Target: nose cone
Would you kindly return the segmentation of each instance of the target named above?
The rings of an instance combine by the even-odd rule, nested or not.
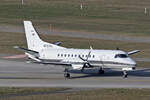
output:
[[[136,61],[130,58],[129,64],[130,63],[132,65],[136,65]]]
[[[123,59],[123,62],[129,65],[129,66],[136,67],[136,61],[129,57],[130,58]]]
[[[130,58],[131,59],[130,63],[133,70],[137,69],[136,68],[136,61]]]
[[[127,63],[129,66],[130,67],[134,70],[136,69],[136,61],[131,58],[129,58],[127,62],[129,63]]]

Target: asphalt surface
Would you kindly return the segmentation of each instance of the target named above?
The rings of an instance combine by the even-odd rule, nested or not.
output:
[[[119,34],[121,35],[105,34],[101,33],[97,34],[99,33],[81,32],[68,32],[55,30],[55,31],[50,32],[49,29],[39,28],[38,29],[35,25],[35,27],[39,33],[43,34],[47,34],[59,36],[72,37],[80,38],[95,39],[111,40],[116,40],[128,42],[141,43],[150,43],[150,37],[136,37],[126,36]],[[21,26],[16,26],[6,25],[8,26],[4,25],[1,25],[0,28],[0,32],[11,32],[24,33],[24,29],[23,25]]]
[[[65,79],[63,76],[63,70],[64,70],[63,66],[49,65],[44,65],[32,63],[29,63],[21,61],[16,61],[0,60],[0,86],[4,86],[27,87],[58,87],[77,88],[150,88],[150,69],[139,69],[135,71],[129,72],[128,73],[129,75],[127,79],[123,79],[122,76],[122,71],[108,70],[106,70],[104,75],[98,75],[97,73],[97,69],[93,69],[93,70],[90,69],[85,71],[84,74],[79,71],[72,71],[72,75],[71,73],[72,78],[70,79]]]
[[[128,72],[129,75],[127,79],[123,79],[122,76],[122,71],[110,70],[106,70],[104,75],[98,75],[97,73],[97,69],[93,69],[93,70],[90,69],[85,71],[84,74],[79,71],[72,71],[72,75],[71,73],[72,78],[70,79],[65,79],[63,76],[63,70],[64,70],[63,66],[47,65],[35,64],[31,63],[27,63],[24,61],[12,61],[4,60],[0,59],[0,86],[5,86],[26,87],[59,87],[80,88],[130,88],[150,88],[150,69],[137,69],[136,71],[132,71]],[[98,34],[93,33],[89,33],[79,32],[81,33],[75,32],[51,32],[50,33],[48,29],[44,29],[40,28],[38,29],[39,33],[43,33],[48,34],[61,36],[72,37],[90,38],[94,39],[113,40],[142,43],[150,43],[150,38],[148,37],[134,37],[126,36],[126,37],[118,35]],[[24,31],[23,27],[3,25],[0,26],[0,31],[3,32],[11,32],[24,33]],[[144,61],[149,62],[150,60],[149,58],[136,58],[137,61]]]

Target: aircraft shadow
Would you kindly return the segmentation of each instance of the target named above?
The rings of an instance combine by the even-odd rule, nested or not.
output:
[[[17,80],[22,79],[32,79],[30,80],[34,79],[38,79],[40,78],[35,78],[23,77],[16,77],[11,76],[7,77],[0,77],[0,79],[19,79]],[[43,79],[42,77],[41,79]]]
[[[70,73],[77,74],[82,74],[84,75],[76,76],[72,76],[72,79],[80,78],[93,77],[118,77],[116,76],[121,77],[122,77],[123,73],[122,71],[110,70],[112,69],[105,70],[105,73],[103,74],[98,74],[98,70],[94,69],[87,69],[83,72],[82,72],[79,70],[71,70]],[[129,77],[131,76],[142,77],[150,77],[150,69],[144,69],[140,70],[130,71],[127,72]]]

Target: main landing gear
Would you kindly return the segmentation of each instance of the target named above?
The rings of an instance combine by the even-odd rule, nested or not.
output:
[[[104,72],[103,68],[100,68],[98,73],[100,74],[104,74]]]
[[[64,76],[65,78],[69,79],[70,77],[70,73],[69,73],[67,68],[65,68],[64,73],[65,71]]]
[[[127,78],[128,76],[127,72],[125,71],[123,71],[123,78]]]

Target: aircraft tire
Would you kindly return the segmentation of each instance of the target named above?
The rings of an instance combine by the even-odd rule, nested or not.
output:
[[[64,76],[66,78],[70,78],[70,73],[65,73]]]
[[[99,70],[99,74],[104,74],[104,70]]]

